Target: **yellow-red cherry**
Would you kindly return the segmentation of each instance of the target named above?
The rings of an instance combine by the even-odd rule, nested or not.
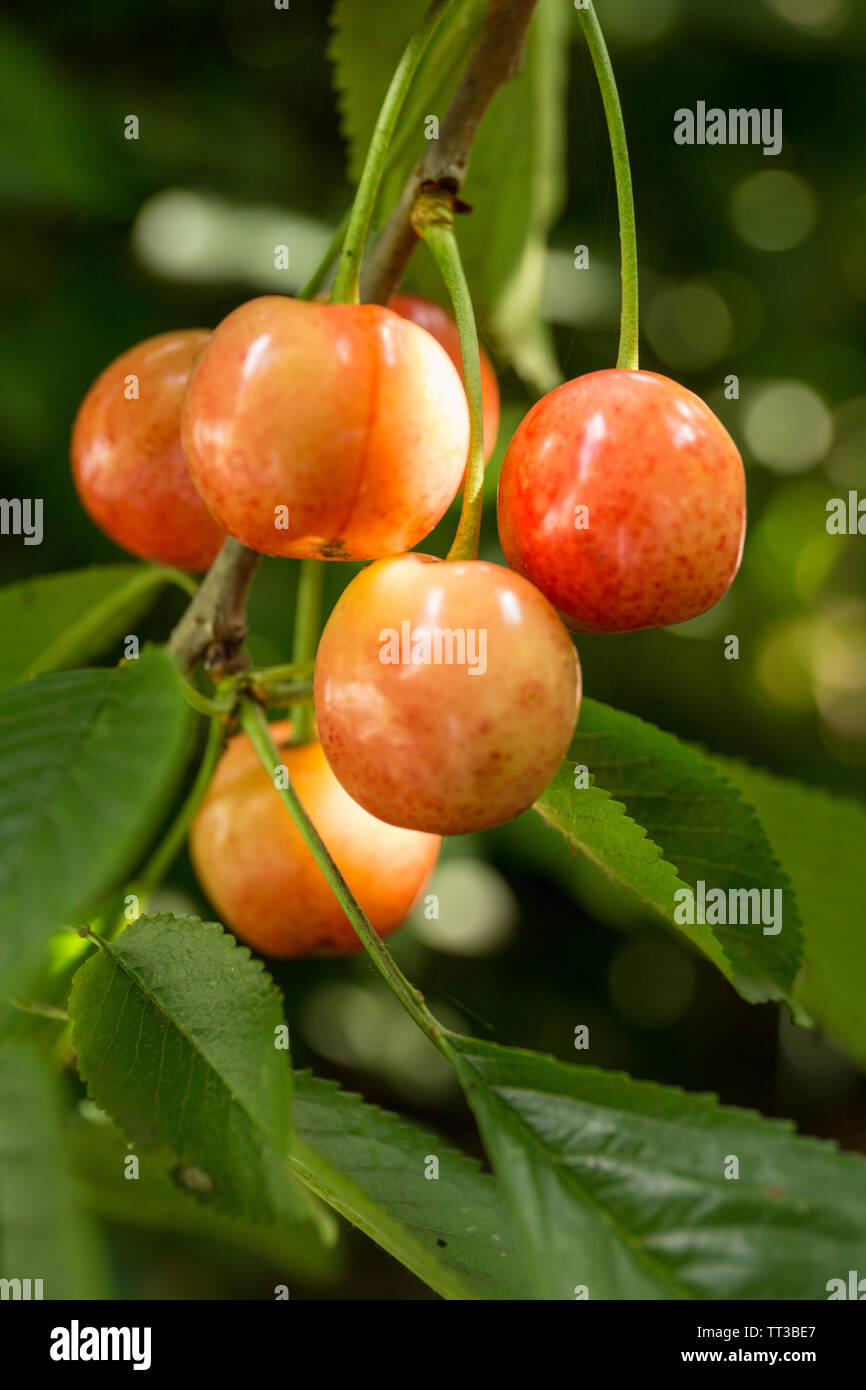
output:
[[[280,958],[347,954],[360,949],[360,942],[245,732],[230,739],[190,829],[190,853],[199,882],[222,920],[243,941],[267,955]],[[290,725],[284,721],[272,725],[271,733],[291,783],[351,890],[376,931],[384,937],[402,924],[433,868],[441,845],[438,837],[382,824],[355,803],[336,780],[317,742],[292,746]]]
[[[444,349],[428,333],[391,310],[377,305],[324,304],[268,295],[240,306],[216,328],[194,371],[184,404],[182,436],[194,480],[209,508],[231,535],[263,554],[307,558],[365,559],[400,552],[418,543],[441,519],[460,487],[468,449],[468,407],[459,374]]]
[[[325,625],[316,661],[314,690],[317,727],[326,758],[347,792],[370,813],[389,823],[437,834],[457,834],[496,825],[526,810],[551,780],[568,748],[580,703],[580,670],[572,641],[550,604],[536,588],[507,568],[479,561],[444,561],[414,553],[371,564],[350,582]]]
[[[71,449],[74,481],[84,507],[96,524],[120,546],[141,558],[194,571],[208,569],[226,536],[192,484],[180,439],[181,406],[191,370],[209,336],[208,330],[193,329],[162,334],[145,340],[117,357],[101,374],[87,392],[75,420]]]
[[[389,305],[394,311],[425,329],[441,344],[462,376],[462,357],[459,334],[456,322],[444,308],[434,301],[421,295],[398,293],[391,298]],[[495,447],[498,433],[500,413],[500,396],[497,377],[489,356],[483,346],[479,344],[481,379],[483,434],[483,449],[485,461],[489,459]]]
[[[509,565],[539,587],[573,631],[614,633],[679,623],[698,616],[716,604],[732,583],[741,561],[746,519],[745,475],[738,449],[719,419],[699,397],[670,379],[651,372],[613,369],[587,374],[552,390],[529,411],[508,445],[499,481],[498,522],[501,544]]]

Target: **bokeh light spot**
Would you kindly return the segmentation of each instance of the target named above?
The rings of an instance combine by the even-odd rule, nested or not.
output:
[[[455,858],[441,863],[411,919],[413,935],[425,945],[442,953],[461,956],[477,956],[490,954],[498,950],[511,935],[518,916],[517,902],[506,880],[490,865],[483,861],[470,858]],[[438,917],[427,917],[425,909],[426,898],[432,894],[438,901]]]
[[[332,1062],[382,1076],[398,1091],[409,1098],[421,1096],[426,1102],[442,1101],[455,1093],[457,1084],[450,1066],[389,993],[376,987],[345,982],[323,983],[303,1000],[299,1017],[300,1030],[309,1046]],[[465,1020],[453,1009],[436,1001],[436,1014],[446,1026],[465,1031]]]
[[[831,477],[842,486],[866,491],[866,396],[857,396],[845,402],[834,411],[835,444],[827,460],[827,469]]]
[[[787,171],[768,170],[755,173],[742,180],[733,191],[730,209],[731,221],[740,238],[749,245],[764,251],[782,251],[790,249],[803,242],[813,229],[817,216],[817,201],[809,184],[800,176]]]
[[[764,690],[774,703],[791,711],[804,712],[812,709],[814,705],[813,682],[810,651],[811,625],[807,619],[786,620],[763,635],[757,661],[758,678]]]
[[[635,1026],[646,1028],[657,1028],[672,1025],[685,1014],[691,1002],[695,987],[695,969],[692,961],[673,944],[662,940],[629,942],[620,948],[612,960],[609,973],[609,988],[612,999],[620,1015]]]
[[[744,432],[747,445],[754,457],[772,470],[783,473],[804,472],[825,457],[833,441],[833,423],[831,414],[821,396],[807,384],[796,380],[780,380],[753,390],[745,408]]]
[[[768,8],[780,17],[797,26],[813,30],[818,29],[834,29],[847,17],[849,10],[849,0],[766,0]]]
[[[729,350],[733,339],[733,322],[727,305],[719,290],[702,280],[693,280],[660,292],[652,302],[646,320],[647,336],[654,351],[661,361],[675,369],[699,369],[720,361]]]
[[[639,44],[651,42],[658,38],[669,28],[677,13],[676,0],[606,0],[603,17],[606,32],[611,38],[624,43]]]

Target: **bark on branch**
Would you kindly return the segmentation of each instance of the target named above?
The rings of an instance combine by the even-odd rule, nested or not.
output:
[[[205,654],[206,664],[211,675],[216,679],[242,668],[245,663],[241,650],[247,634],[246,604],[253,577],[261,556],[230,536],[224,543],[204,581],[171,635],[168,647],[184,670],[191,670]]]
[[[537,0],[492,0],[487,19],[452,100],[440,124],[438,140],[430,141],[423,157],[407,183],[361,274],[361,298],[366,302],[386,303],[396,288],[418,239],[411,225],[412,210],[423,183],[434,182],[456,194],[466,177],[471,149],[482,120],[496,92],[521,68],[528,29]]]

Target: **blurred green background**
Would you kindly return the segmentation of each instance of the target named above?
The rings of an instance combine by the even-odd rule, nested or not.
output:
[[[866,540],[826,533],[826,502],[866,486],[866,108],[863,103],[866,9],[861,0],[598,0],[623,100],[633,168],[642,272],[643,365],[679,378],[713,405],[741,447],[747,468],[750,520],[744,565],[732,592],[709,614],[676,630],[579,640],[586,692],[696,742],[804,781],[859,795],[866,763]],[[328,60],[328,4],[298,0],[279,13],[270,0],[48,1],[9,9],[0,27],[0,108],[4,321],[0,361],[2,495],[45,498],[45,538],[41,548],[1,539],[1,582],[121,558],[78,506],[68,467],[68,436],[78,402],[103,365],[135,341],[172,328],[213,325],[245,297],[296,289],[307,277],[351,197]],[[532,814],[500,830],[448,842],[432,888],[440,897],[439,921],[415,920],[394,939],[395,955],[445,1021],[492,1038],[721,1095],[866,1150],[862,1077],[822,1040],[794,1030],[774,1007],[748,1007],[711,969],[636,917]],[[471,1152],[481,1151],[453,1076],[361,960],[273,967],[286,998],[297,1062],[432,1125]],[[616,198],[602,109],[575,17],[569,35],[567,204],[553,231],[546,269],[545,307],[566,377],[614,363],[618,306]],[[166,1217],[163,1230],[144,1232],[102,1193],[115,1270],[124,1297],[269,1297],[285,1273],[266,1240],[237,1247]],[[333,1259],[298,1263],[289,1280],[293,1298],[421,1298],[434,1296],[363,1237],[345,1228]],[[683,148],[673,142],[673,111],[696,104],[783,108],[784,150],[776,159],[747,147]],[[287,658],[291,634],[295,566],[266,560],[253,593],[251,653],[258,664]],[[507,438],[534,395],[503,363],[504,411],[489,495]],[[174,869],[160,903],[208,913],[185,861]],[[143,636],[164,637],[182,602],[170,594],[149,617]],[[487,508],[482,556],[499,560],[493,506]],[[335,564],[327,571],[331,600],[354,571]],[[272,270],[274,243],[291,245],[290,271]],[[590,1026],[590,1054],[574,1051],[574,1029]],[[726,635],[739,636],[739,661],[724,659]],[[426,545],[443,553],[454,518]],[[126,115],[139,116],[139,140],[124,139]],[[577,245],[589,247],[589,270],[572,266]],[[739,400],[723,394],[730,374],[739,377]]]

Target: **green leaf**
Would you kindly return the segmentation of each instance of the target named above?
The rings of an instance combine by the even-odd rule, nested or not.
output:
[[[443,1143],[437,1136],[340,1090],[336,1085],[302,1073],[296,1076],[295,1103],[297,1135],[291,1163],[298,1177],[322,1198],[440,1294],[449,1299],[521,1299],[527,1294],[515,1247],[513,1230],[494,1179],[480,1172],[478,1164]],[[425,1176],[431,1156],[438,1159],[438,1178]]]
[[[147,651],[137,660],[117,668],[41,676],[0,693],[0,974],[9,989],[24,975],[45,937],[62,925],[75,924],[136,865],[165,809],[184,765],[191,720],[174,663],[164,651]]]
[[[171,1177],[176,1158],[170,1149],[131,1151],[123,1133],[111,1123],[80,1122],[73,1130],[69,1140],[75,1175],[82,1199],[94,1217],[122,1228],[134,1227],[167,1233],[189,1240],[197,1239],[239,1249],[270,1262],[283,1276],[319,1285],[333,1282],[343,1271],[344,1262],[337,1244],[338,1226],[335,1218],[327,1213],[327,1240],[323,1240],[319,1222],[310,1220],[262,1225],[225,1214],[195,1200]],[[133,1152],[139,1163],[136,1180],[126,1178],[126,1164]]]
[[[797,984],[797,996],[816,1023],[835,1042],[866,1067],[866,938],[864,930],[866,811],[861,803],[761,771],[715,755],[713,761],[757,811],[775,853],[793,883],[803,918],[804,949],[803,968]]]
[[[0,128],[16,131],[16,140],[4,140],[4,157],[0,179],[0,192],[5,206],[18,205],[39,209],[41,215],[65,213],[69,210],[108,213],[113,205],[107,179],[102,176],[102,156],[87,102],[78,95],[74,78],[59,58],[54,62],[51,49],[7,20],[0,27]]]
[[[577,791],[574,786],[575,761],[567,758],[535,807],[545,820],[566,836],[572,847],[586,856],[613,880],[636,896],[644,906],[664,917],[669,925],[673,922],[674,894],[684,886],[672,865],[663,858],[658,845],[648,838],[646,830],[628,817],[623,806],[601,787],[592,785]],[[725,953],[708,926],[696,923],[677,925],[678,929],[732,981],[734,973]]]
[[[624,806],[627,816],[644,829],[682,881],[664,884],[656,867],[653,881],[660,893],[669,893],[665,919],[684,933],[724,970],[716,951],[707,944],[709,930],[730,965],[725,971],[743,996],[754,1003],[775,998],[791,1000],[802,947],[798,908],[791,882],[780,866],[753,810],[705,758],[673,737],[635,717],[586,698],[582,703],[577,732],[562,769],[537,804],[537,810],[579,845],[587,824],[588,790],[573,789],[574,765],[587,766],[595,784]],[[776,934],[764,934],[765,923],[681,924],[683,900],[674,901],[673,893],[688,884],[695,892],[703,881],[706,894],[719,889],[727,895],[731,889],[781,891],[782,929]],[[632,828],[624,823],[604,865],[610,875],[627,882],[639,875],[648,852],[638,846]],[[653,902],[649,885],[644,885],[643,900]]]
[[[101,1251],[93,1234],[79,1212],[68,1167],[64,1139],[50,1075],[36,1052],[26,1045],[8,1043],[0,1047],[0,1279],[41,1279],[43,1299],[92,1299],[106,1296]],[[38,1297],[31,1283],[31,1297]]]
[[[92,1099],[139,1143],[170,1146],[178,1157],[177,1179],[215,1208],[262,1222],[305,1210],[288,1173],[291,1083],[287,1049],[276,1046],[284,1024],[280,994],[261,964],[217,924],[163,913],[138,919],[113,942],[107,942],[75,973],[69,1004],[79,1069]]]
[[[452,1036],[458,1071],[521,1235],[537,1298],[572,1300],[583,1285],[590,1299],[825,1299],[827,1281],[861,1265],[866,1233],[866,1160],[827,1143],[795,1136],[792,1125],[720,1105],[716,1099],[585,1067],[575,1067],[532,1053]]]
[[[540,0],[531,26],[522,69],[496,92],[474,141],[462,197],[472,206],[471,215],[458,218],[455,229],[480,331],[537,391],[547,391],[562,380],[549,328],[540,318],[547,236],[560,211],[564,195],[564,127],[568,13],[558,0]],[[407,283],[441,301],[444,293],[433,260],[421,247],[409,267]],[[397,196],[396,180],[389,179],[383,201],[385,209]]]
[[[488,319],[496,345],[526,381],[543,393],[563,381],[550,328],[541,316],[548,237],[565,201],[565,129],[569,10],[558,0],[540,0],[531,26],[523,71],[495,95],[474,147],[464,193],[474,211],[457,230],[477,313]]]
[[[161,587],[174,582],[189,592],[194,587],[187,577],[171,569],[129,564],[85,569],[42,576],[0,589],[0,627],[5,635],[0,656],[0,688],[75,663],[82,664],[95,655],[105,652],[144,613]]]

